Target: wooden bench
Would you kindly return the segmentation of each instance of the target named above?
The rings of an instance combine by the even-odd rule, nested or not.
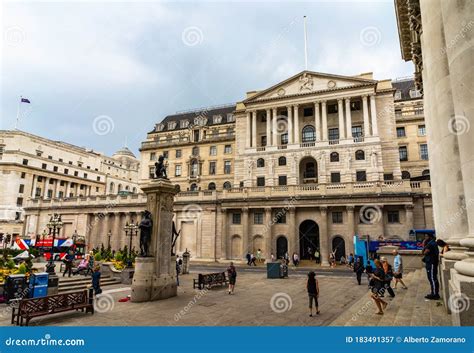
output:
[[[193,280],[193,288],[204,289],[202,288],[206,287],[209,289],[213,286],[218,285],[225,285],[229,282],[224,271],[219,273],[202,274],[198,274],[198,278]]]
[[[12,316],[11,323],[16,325],[23,326],[24,320],[27,327],[30,320],[33,318],[69,311],[80,311],[94,314],[93,297],[93,289],[92,288],[81,291],[65,293],[38,298],[22,299],[18,302],[18,306],[12,308]]]

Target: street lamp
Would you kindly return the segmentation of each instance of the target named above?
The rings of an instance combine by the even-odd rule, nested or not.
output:
[[[111,230],[109,230],[107,235],[108,237],[108,245],[107,249],[111,249],[111,238],[112,234]]]
[[[133,236],[137,236],[138,234],[139,225],[138,222],[134,223],[132,218],[132,222],[130,224],[127,222],[124,228],[126,235],[130,237],[129,246],[129,252],[127,262],[127,267],[132,267],[132,261],[131,257],[132,253],[132,242]]]
[[[41,245],[40,249],[42,250],[41,253],[41,255],[44,255],[45,241],[45,239],[48,233],[47,232],[45,228],[42,233],[42,238]]]
[[[55,269],[54,258],[54,244],[56,235],[59,235],[60,230],[62,227],[63,223],[61,219],[61,216],[57,214],[53,214],[47,224],[47,228],[49,229],[49,233],[52,234],[52,242],[51,246],[50,259],[47,265],[46,266],[46,272],[47,272],[52,275],[55,274],[54,267]]]

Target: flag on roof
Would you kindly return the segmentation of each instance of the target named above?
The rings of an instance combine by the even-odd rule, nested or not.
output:
[[[31,103],[29,99],[25,98],[21,98],[21,103],[29,103],[30,104]]]

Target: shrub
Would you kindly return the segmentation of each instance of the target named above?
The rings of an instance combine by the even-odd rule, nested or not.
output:
[[[13,269],[17,266],[15,266],[15,262],[11,259],[7,261],[6,266],[7,269]]]
[[[28,271],[27,267],[25,263],[21,263],[23,264],[20,264],[17,271],[15,272],[18,274],[26,274]]]
[[[95,254],[94,257],[95,261],[100,261],[102,260],[102,256],[101,256],[100,252],[99,252]]]

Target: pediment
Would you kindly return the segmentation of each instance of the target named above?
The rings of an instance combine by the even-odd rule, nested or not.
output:
[[[365,78],[345,76],[333,75],[308,71],[304,71],[296,75],[265,90],[259,92],[253,96],[248,98],[243,102],[255,102],[263,100],[278,98],[284,98],[285,96],[289,96],[309,94],[320,91],[337,90],[350,87],[375,84],[375,80]]]

